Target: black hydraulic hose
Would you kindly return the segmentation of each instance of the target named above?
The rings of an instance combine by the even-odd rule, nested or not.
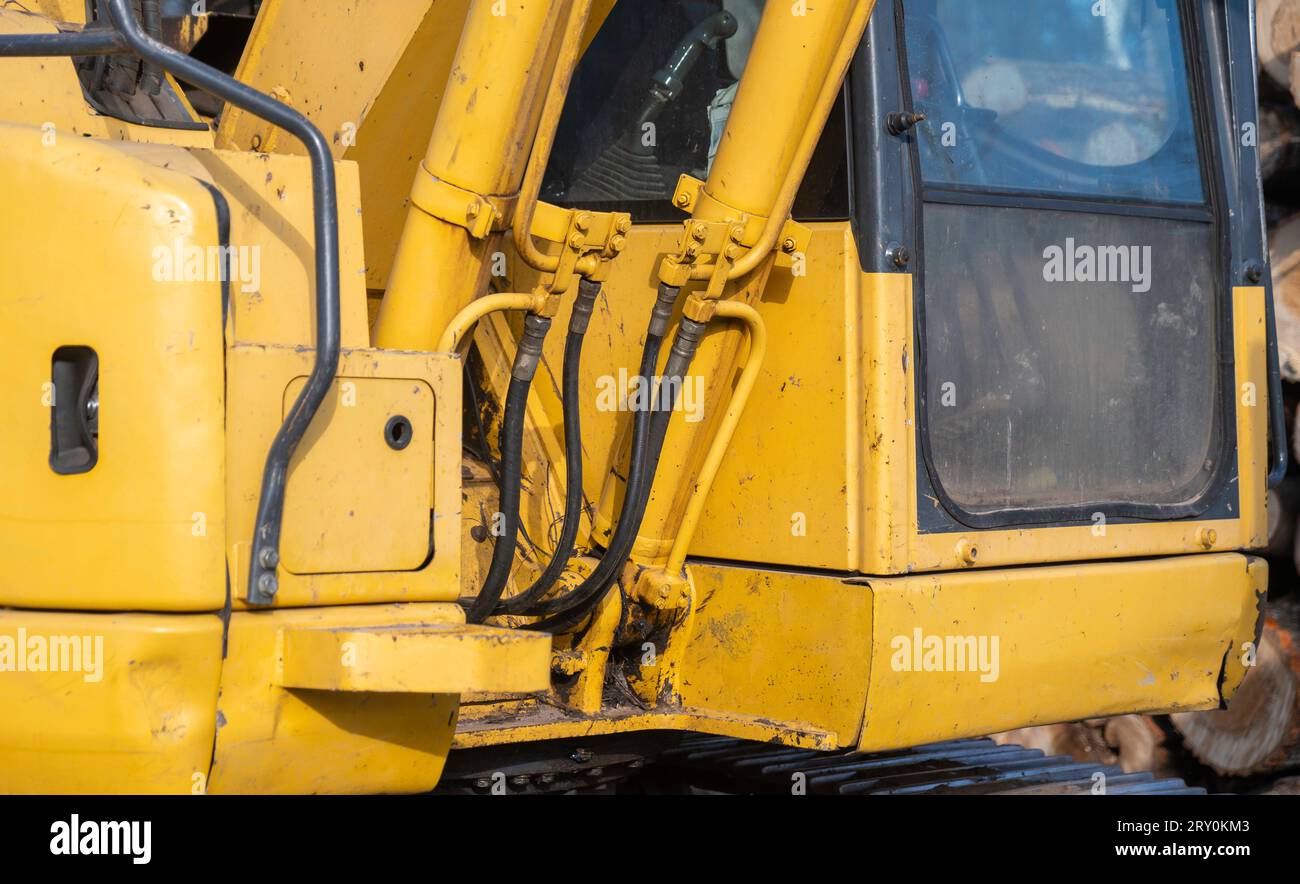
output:
[[[562,385],[564,434],[566,454],[566,498],[560,537],[550,561],[544,571],[526,591],[503,601],[498,605],[497,613],[518,613],[526,610],[549,591],[562,574],[575,548],[583,509],[583,456],[581,440],[581,413],[580,369],[582,348],[601,285],[584,278],[580,280],[578,294],[574,304],[569,324],[564,355]]]
[[[649,462],[649,447],[655,396],[654,380],[659,355],[680,288],[661,284],[646,334],[638,380],[646,400],[645,407],[635,410],[627,484],[618,524],[606,552],[593,571],[575,589],[561,597],[543,601],[530,608],[529,613],[548,615],[567,610],[579,599],[590,598],[615,576],[635,539],[638,527],[629,516],[634,514],[647,482]]]
[[[502,474],[500,494],[501,534],[496,538],[491,565],[479,593],[469,607],[467,622],[482,623],[495,609],[507,584],[513,564],[520,524],[519,509],[521,491],[523,431],[529,393],[541,359],[544,342],[551,325],[550,318],[530,313],[525,319],[523,336],[520,340],[513,365],[500,432],[500,446],[502,458]]]
[[[596,570],[574,591],[548,605],[545,619],[532,624],[527,628],[543,631],[565,630],[577,625],[610,589],[632,550],[643,520],[673,409],[707,325],[683,317],[674,341],[663,375],[663,395],[655,397],[660,410],[655,413],[646,443],[647,455],[644,480],[637,489],[637,496],[632,497],[631,482],[615,536]]]

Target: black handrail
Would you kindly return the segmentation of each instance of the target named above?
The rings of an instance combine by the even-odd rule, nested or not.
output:
[[[277,568],[287,474],[290,459],[330,390],[337,373],[341,347],[337,192],[333,159],[327,139],[304,115],[239,81],[148,36],[130,9],[129,0],[102,0],[112,29],[98,28],[48,35],[0,35],[0,56],[36,57],[109,55],[132,52],[144,60],[294,135],[305,145],[311,161],[315,233],[315,274],[316,348],[310,377],[277,433],[266,458],[250,558],[247,599],[251,605],[271,605],[278,590]]]

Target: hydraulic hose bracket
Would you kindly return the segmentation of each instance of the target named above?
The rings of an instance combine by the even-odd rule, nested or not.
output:
[[[764,241],[765,232],[772,226],[768,218],[739,211],[717,200],[709,194],[705,183],[684,173],[680,178],[673,200],[675,206],[696,216],[684,222],[677,253],[666,257],[660,267],[660,281],[680,286],[691,280],[708,282],[700,297],[715,299],[722,297],[726,284],[744,275],[757,266],[768,253],[774,250],[778,261],[790,267],[798,255],[806,252],[812,231],[792,218],[785,221],[776,240],[770,243]]]
[[[551,298],[550,316],[558,310],[558,298],[570,289],[576,276],[600,283],[607,278],[610,263],[624,250],[632,222],[630,214],[619,212],[600,212],[564,209],[542,201],[535,201],[526,205],[517,218],[515,243],[521,256],[528,265],[549,274],[549,278],[538,287],[538,292]],[[543,255],[532,242],[534,238],[558,244],[560,248],[558,255]],[[527,233],[523,234],[521,224],[527,224]]]

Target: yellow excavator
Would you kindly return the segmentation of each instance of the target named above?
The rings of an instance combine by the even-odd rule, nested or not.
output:
[[[615,786],[669,767],[687,781],[743,770],[789,791],[792,771],[818,770],[815,789],[873,791],[860,760],[952,756],[991,790],[1091,779],[1076,767],[1049,773],[968,737],[1105,715],[1221,708],[1251,668],[1267,583],[1267,490],[1287,469],[1257,149],[1251,0],[226,0],[0,0],[0,465],[0,790],[7,792],[318,793],[558,791]]]

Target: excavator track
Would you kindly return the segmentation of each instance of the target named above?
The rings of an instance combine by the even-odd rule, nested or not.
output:
[[[886,794],[1010,794],[1203,795],[1206,791],[1175,778],[1160,778],[1149,772],[1126,773],[1119,767],[1077,761],[1069,756],[1046,756],[1041,750],[995,743],[992,739],[969,739],[870,754],[847,751],[824,752],[706,735],[672,735],[659,733],[648,742],[633,735],[453,752],[438,792],[468,794],[607,793],[694,794],[800,794],[851,795]]]
[[[1186,785],[1180,778],[1158,778],[1150,772],[1125,773],[1120,767],[1079,762],[1069,756],[1046,756],[1041,750],[1012,745],[999,745],[989,738],[946,742],[903,750],[866,754],[845,751],[829,753],[780,747],[725,738],[689,737],[679,746],[662,754],[657,766],[679,772],[698,789],[723,792],[863,795],[882,794],[1013,794],[1202,795],[1206,790]]]

